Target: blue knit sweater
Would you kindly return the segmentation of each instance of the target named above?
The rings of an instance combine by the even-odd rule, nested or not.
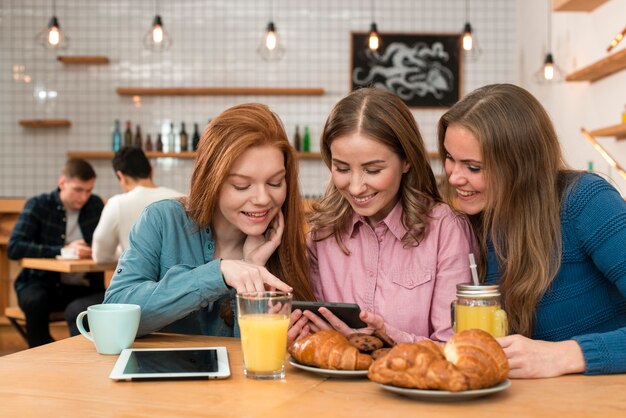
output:
[[[562,241],[563,249],[560,269],[549,288],[537,306],[532,339],[552,341],[575,340],[581,347],[586,364],[585,374],[626,373],[626,202],[612,186],[599,176],[585,173],[570,187],[563,201],[561,213]],[[488,246],[486,283],[498,283],[500,269],[492,246]]]

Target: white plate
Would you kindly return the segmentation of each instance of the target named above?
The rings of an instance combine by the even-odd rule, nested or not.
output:
[[[329,377],[344,378],[358,378],[367,377],[368,370],[342,370],[324,369],[305,365],[301,364],[291,357],[289,357],[288,362],[293,366],[299,369],[307,371]]]
[[[424,390],[403,388],[389,385],[379,384],[385,390],[401,395],[411,397],[417,399],[429,401],[441,401],[445,402],[450,401],[459,401],[466,400],[491,394],[505,390],[511,386],[511,381],[508,379],[495,386],[488,388],[476,390],[471,390],[456,392],[433,390]]]

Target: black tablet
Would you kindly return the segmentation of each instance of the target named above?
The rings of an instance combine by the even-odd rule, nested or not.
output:
[[[161,348],[139,349],[126,349],[122,351],[109,377],[114,380],[173,379],[222,379],[230,376],[230,372],[227,351],[225,347],[194,347],[192,348]]]
[[[368,325],[362,321],[359,316],[361,311],[359,306],[357,304],[349,303],[317,302],[299,301],[292,301],[292,311],[296,309],[312,311],[317,314],[323,319],[323,316],[318,313],[319,307],[324,307],[328,309],[348,326],[352,328],[364,328]]]

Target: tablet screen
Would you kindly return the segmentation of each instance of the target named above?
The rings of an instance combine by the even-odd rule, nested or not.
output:
[[[216,350],[196,350],[162,351],[133,351],[130,355],[124,371],[125,374],[166,373],[187,373],[216,372],[218,369]]]
[[[230,377],[230,370],[227,351],[226,347],[190,347],[186,348],[156,348],[126,349],[122,351],[109,377],[115,380],[177,379],[192,379],[196,378],[221,379]]]

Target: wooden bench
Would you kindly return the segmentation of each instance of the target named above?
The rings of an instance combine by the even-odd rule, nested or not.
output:
[[[4,311],[5,316],[23,338],[27,342],[26,327],[27,326],[24,312],[18,307],[6,307]],[[49,319],[50,323],[61,322],[65,322],[64,312],[59,311],[57,312],[51,312]]]

